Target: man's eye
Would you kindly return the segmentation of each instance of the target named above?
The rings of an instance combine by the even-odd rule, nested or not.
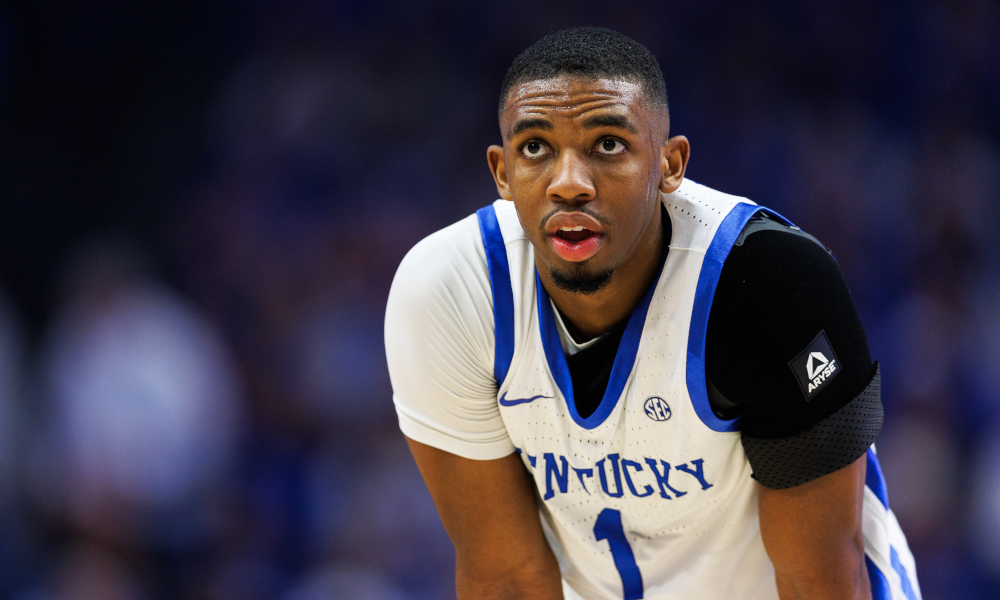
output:
[[[596,153],[607,155],[617,155],[623,153],[627,149],[624,143],[618,140],[611,138],[607,138],[598,143],[595,149]]]
[[[521,148],[522,155],[528,158],[536,158],[548,154],[550,149],[544,144],[537,141],[530,141]]]

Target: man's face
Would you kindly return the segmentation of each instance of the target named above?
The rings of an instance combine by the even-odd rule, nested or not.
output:
[[[534,246],[539,267],[546,266],[555,284],[571,292],[592,293],[609,281],[614,271],[628,262],[649,232],[659,233],[659,191],[673,191],[680,182],[687,157],[687,141],[683,139],[683,155],[679,173],[669,173],[668,118],[664,109],[649,103],[640,84],[629,81],[562,76],[556,78],[526,82],[514,88],[508,97],[501,119],[504,147],[492,146],[488,155],[501,196],[513,201],[523,228]],[[664,184],[664,170],[675,178]]]

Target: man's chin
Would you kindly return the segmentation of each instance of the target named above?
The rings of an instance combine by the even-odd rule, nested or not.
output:
[[[591,273],[573,273],[559,269],[550,269],[550,274],[554,284],[562,290],[570,293],[588,295],[596,293],[608,285],[613,275],[613,269]]]

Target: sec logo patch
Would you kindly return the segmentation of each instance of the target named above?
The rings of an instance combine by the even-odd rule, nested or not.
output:
[[[666,401],[659,397],[654,396],[648,398],[644,404],[644,412],[649,418],[655,421],[663,421],[668,420],[671,416],[671,410]]]

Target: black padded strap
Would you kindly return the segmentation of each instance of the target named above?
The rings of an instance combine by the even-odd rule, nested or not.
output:
[[[785,489],[804,484],[845,467],[863,455],[875,440],[882,427],[883,409],[880,399],[880,368],[875,362],[875,372],[867,387],[849,403],[807,430],[791,436],[773,439],[757,438],[743,433],[740,438],[753,471],[752,477],[768,488]]]
[[[734,244],[734,246],[742,246],[747,237],[755,233],[763,231],[778,231],[790,233],[808,239],[821,247],[828,252],[832,254],[829,248],[827,247],[815,237],[796,226],[783,224],[777,220],[764,209],[755,215],[746,225]]]

